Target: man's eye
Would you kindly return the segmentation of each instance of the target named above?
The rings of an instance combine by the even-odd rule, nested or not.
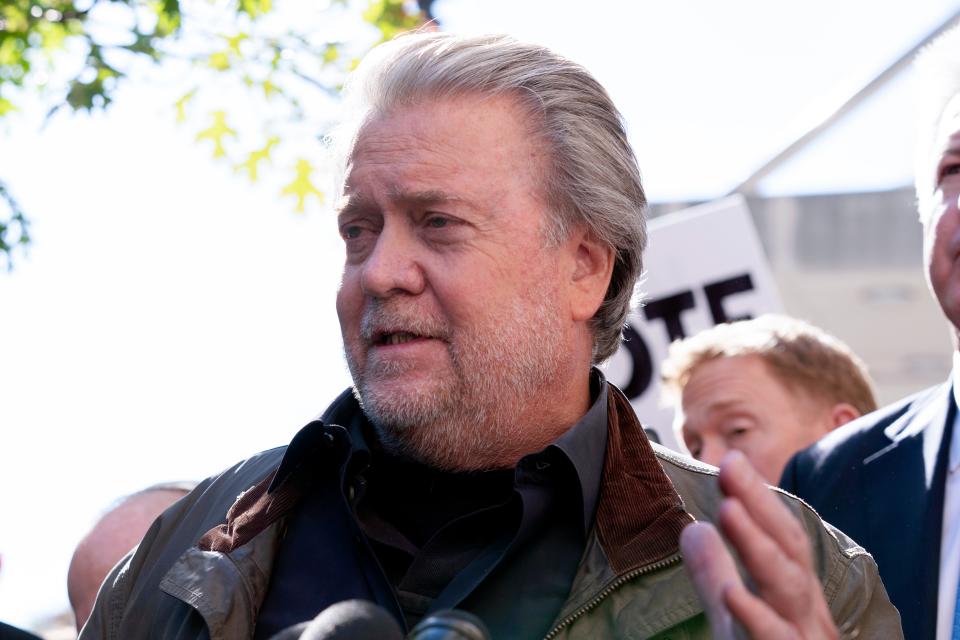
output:
[[[947,164],[944,164],[939,173],[938,178],[938,184],[948,178],[954,178],[960,174],[960,163],[956,162],[951,162]]]
[[[432,216],[426,220],[426,225],[431,228],[443,228],[449,225],[450,221],[449,218],[444,217],[440,216]]]
[[[341,228],[341,235],[345,240],[354,239],[358,238],[361,234],[363,230],[361,226],[355,225],[347,225]]]

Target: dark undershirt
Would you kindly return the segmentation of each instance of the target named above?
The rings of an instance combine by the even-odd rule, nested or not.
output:
[[[368,473],[364,474],[367,490],[358,502],[356,512],[359,522],[397,595],[408,624],[413,625],[423,616],[452,578],[463,570],[483,549],[501,527],[512,529],[517,526],[517,508],[512,469],[473,473],[448,473],[375,451]]]
[[[349,429],[355,447],[371,452],[348,463],[345,487],[358,524],[395,597],[387,598],[369,576],[344,597],[362,597],[379,603],[401,616],[407,630],[428,612],[457,606],[481,616],[495,638],[543,637],[565,600],[593,521],[606,445],[606,384],[596,369],[591,378],[592,407],[576,425],[545,450],[523,457],[516,469],[468,473],[443,472],[378,451],[370,425],[360,413]],[[330,500],[307,499],[289,520],[287,534],[279,552],[269,591],[258,621],[256,638],[293,621],[309,620],[327,605],[329,587],[317,588],[316,575],[331,559],[322,558],[310,530],[337,526],[329,515]],[[325,593],[312,599],[310,589]]]

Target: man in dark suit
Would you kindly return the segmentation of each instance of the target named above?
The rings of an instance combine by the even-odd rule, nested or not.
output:
[[[874,555],[890,598],[900,611],[906,639],[960,639],[960,611],[956,611],[960,549],[960,438],[950,443],[957,415],[958,352],[954,354],[954,373],[944,384],[924,391],[847,424],[795,456],[786,467],[779,485],[809,502],[824,519],[844,531]],[[917,61],[921,85],[931,91],[919,102],[928,111],[918,139],[916,186],[924,240],[924,259],[928,284],[951,325],[956,345],[960,329],[960,77],[960,30],[954,30],[936,41]]]

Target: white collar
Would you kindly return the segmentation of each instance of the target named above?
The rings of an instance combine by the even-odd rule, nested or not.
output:
[[[949,455],[949,469],[950,473],[956,472],[960,466],[960,427],[957,423],[960,418],[960,411],[956,411],[955,415]],[[953,356],[953,367],[951,375],[952,379],[952,389],[953,399],[956,406],[960,407],[960,351],[954,351]]]

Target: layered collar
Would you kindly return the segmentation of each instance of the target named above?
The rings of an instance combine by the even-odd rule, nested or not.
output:
[[[678,553],[680,532],[692,519],[659,462],[628,400],[618,388],[606,382],[606,446],[595,523],[596,532],[613,570],[619,575]],[[226,522],[205,533],[199,544],[202,550],[230,552],[291,511],[312,482],[325,478],[343,483],[348,461],[369,456],[366,439],[356,418],[361,409],[349,389],[339,396],[322,416],[305,427],[295,436],[277,470],[240,496],[228,512]],[[561,448],[577,446],[574,438],[555,443]]]

